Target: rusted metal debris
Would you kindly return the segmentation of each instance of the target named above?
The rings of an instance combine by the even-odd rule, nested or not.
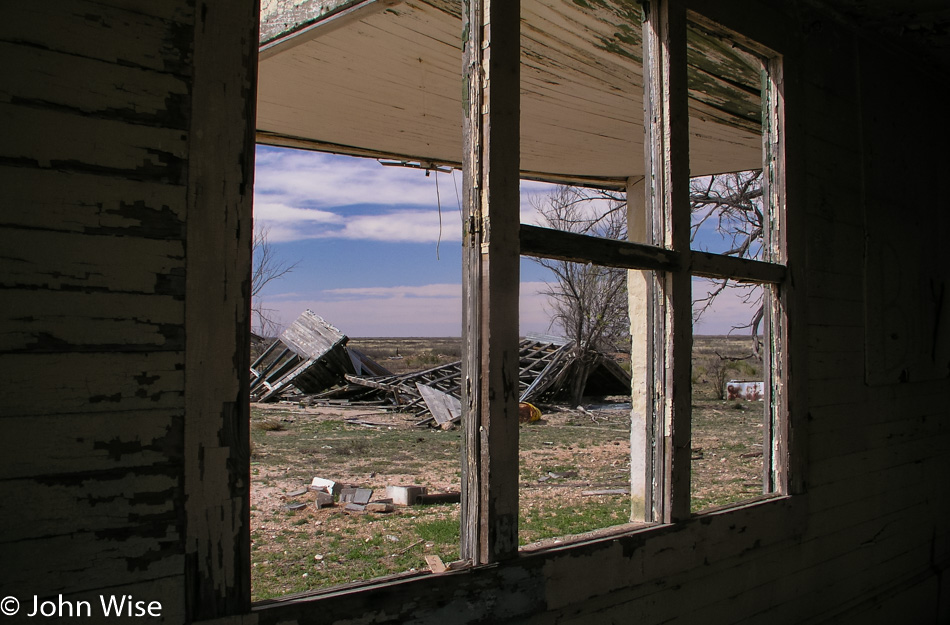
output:
[[[256,401],[275,401],[292,392],[296,393],[294,400],[302,403],[377,407],[411,412],[420,419],[416,424],[449,427],[461,419],[461,360],[416,372],[393,374],[365,354],[347,346],[348,337],[308,309],[251,366],[251,400]],[[564,338],[546,335],[530,335],[520,342],[519,402],[529,402],[556,396],[569,386],[577,365],[572,348],[574,343]],[[629,394],[630,375],[605,354],[594,354],[595,363],[587,380],[593,395]]]

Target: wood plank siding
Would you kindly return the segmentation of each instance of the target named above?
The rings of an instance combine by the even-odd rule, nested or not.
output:
[[[248,315],[243,295],[249,275],[251,170],[257,9],[247,2],[240,11],[223,2],[59,2],[7,4],[0,28],[0,137],[0,182],[3,186],[0,264],[0,367],[3,373],[0,425],[4,428],[0,539],[5,554],[0,586],[26,609],[28,596],[87,599],[89,593],[128,593],[161,601],[163,622],[178,623],[247,609],[248,581],[237,561],[248,557],[241,488],[246,489],[246,436],[222,437],[222,431],[239,432],[246,419],[246,348]]]
[[[515,623],[533,625],[604,623],[950,624],[950,282],[950,207],[941,186],[947,170],[949,66],[914,49],[897,30],[872,31],[859,18],[900,17],[905,3],[894,1],[657,0],[648,4],[673,14],[670,82],[649,89],[684,94],[672,119],[689,117],[689,133],[648,115],[644,132],[641,4],[616,0],[522,0],[521,17],[500,0],[265,1],[266,50],[258,64],[260,3],[223,0],[53,0],[5,3],[0,24],[0,555],[0,598],[88,600],[115,594],[162,603],[160,622],[266,625]],[[255,138],[270,143],[465,165],[467,221],[465,413],[479,417],[468,424],[464,552],[477,566],[436,574],[426,572],[251,606],[248,404],[249,287]],[[753,278],[774,284],[787,321],[783,486],[779,495],[695,516],[687,510],[689,430],[655,432],[639,420],[637,440],[668,440],[674,474],[654,493],[650,460],[635,465],[642,505],[672,504],[636,530],[526,553],[517,551],[517,359],[516,305],[519,239],[517,175],[584,180],[638,192],[656,183],[643,164],[677,158],[670,182],[682,181],[686,145],[693,174],[724,163],[743,167],[763,150],[752,109],[777,96],[782,100],[787,249],[779,270],[742,266]],[[741,269],[683,249],[682,233],[637,230],[630,242],[605,247],[604,255],[645,254],[669,235],[676,251],[650,265],[660,273],[690,264],[712,276]],[[782,72],[774,93],[756,93],[718,27],[773,50]],[[687,410],[689,370],[654,371],[653,347],[639,339],[635,375],[669,377],[671,410]],[[524,240],[552,256],[585,252],[536,238],[530,227]],[[684,210],[676,189],[630,210],[641,215],[655,205]],[[643,156],[649,137],[673,132],[673,143]],[[280,44],[303,24],[316,26],[304,41]],[[468,58],[468,82],[463,82],[463,42],[481,41]],[[356,14],[324,28],[320,20],[351,8]],[[677,302],[686,297],[683,284],[670,284]]]

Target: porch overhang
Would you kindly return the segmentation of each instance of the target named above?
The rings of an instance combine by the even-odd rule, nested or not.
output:
[[[458,0],[313,0],[295,4],[295,13],[263,32],[259,68],[257,139],[258,143],[460,167],[463,148],[462,2]],[[619,1],[522,0],[521,25],[521,168],[524,178],[619,187],[630,177],[644,175],[643,78],[639,4]],[[699,28],[690,31],[690,165],[692,176],[761,167],[760,99],[757,74],[743,53]]]

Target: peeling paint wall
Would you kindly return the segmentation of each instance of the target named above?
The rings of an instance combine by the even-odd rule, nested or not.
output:
[[[0,588],[27,609],[33,599],[97,600],[102,591],[161,601],[164,622],[182,623],[192,615],[216,615],[248,606],[233,554],[229,565],[201,563],[195,554],[207,545],[209,501],[197,488],[202,474],[235,511],[227,522],[234,543],[222,547],[216,523],[213,551],[234,550],[245,530],[242,507],[240,437],[221,434],[241,431],[246,364],[247,287],[249,265],[257,6],[246,2],[243,11],[219,1],[119,2],[71,1],[6,5],[0,27],[3,75],[0,85],[0,239],[0,319],[0,368],[2,372],[0,506]],[[224,362],[207,367],[203,359]]]
[[[78,1],[55,5],[26,3],[6,7],[0,29],[4,79],[0,91],[0,184],[3,188],[0,263],[3,330],[0,348],[3,477],[0,528],[4,566],[0,567],[0,588],[24,602],[31,595],[78,597],[116,586],[137,594],[182,583],[184,556],[182,539],[184,391],[185,242],[189,101],[194,10],[188,2],[144,4],[137,9]],[[182,593],[171,592],[166,617],[184,618]]]

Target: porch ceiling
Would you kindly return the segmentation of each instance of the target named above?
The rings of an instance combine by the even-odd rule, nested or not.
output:
[[[460,0],[378,0],[336,3],[316,9],[320,14],[295,29],[262,43],[259,70],[258,139],[261,143],[456,165],[462,160],[462,37]],[[522,0],[521,167],[526,176],[540,179],[613,182],[644,173],[643,79],[638,5],[622,1]],[[749,66],[746,56],[696,27],[690,31],[690,112],[691,171],[693,175],[761,167],[758,72]]]

